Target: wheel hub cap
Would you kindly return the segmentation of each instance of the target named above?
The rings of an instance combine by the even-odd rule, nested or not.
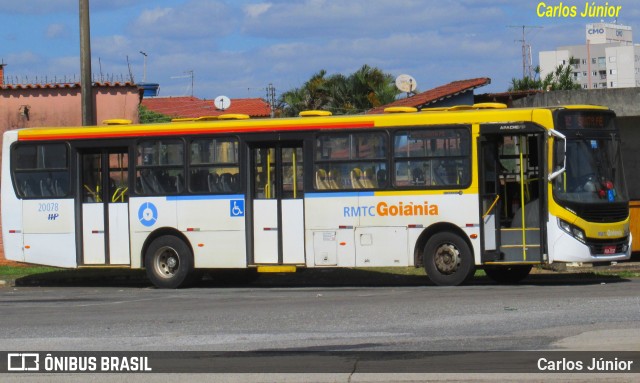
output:
[[[438,249],[435,256],[435,266],[441,273],[446,274],[451,274],[455,272],[460,265],[461,259],[460,261],[459,251],[453,245],[449,244],[442,244]]]

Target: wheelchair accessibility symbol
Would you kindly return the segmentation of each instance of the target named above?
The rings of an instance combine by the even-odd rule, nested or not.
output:
[[[233,217],[243,217],[244,215],[244,200],[230,200],[230,216]]]
[[[157,220],[158,216],[157,209],[154,204],[148,202],[141,205],[138,212],[138,217],[141,224],[147,227],[153,226]]]

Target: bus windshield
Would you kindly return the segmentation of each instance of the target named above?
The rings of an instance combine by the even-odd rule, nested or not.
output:
[[[615,125],[615,113],[605,110],[570,110],[560,111],[556,117],[556,128],[567,137],[566,172],[553,180],[553,198],[561,205],[590,222],[619,222],[625,220],[629,214],[628,204],[629,200],[622,165],[622,158],[619,135]],[[554,170],[562,166],[564,143],[556,141],[554,151]]]
[[[628,202],[628,196],[623,172],[620,143],[615,132],[597,133],[583,131],[579,133],[567,135],[566,162],[566,172],[554,180],[554,198],[560,202],[591,204],[606,204],[614,202]],[[557,144],[556,149],[556,165],[562,158],[562,148]]]

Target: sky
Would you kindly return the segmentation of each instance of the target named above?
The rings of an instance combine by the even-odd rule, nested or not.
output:
[[[512,78],[522,76],[522,41],[524,27],[526,43],[531,45],[534,67],[538,61],[538,51],[553,50],[558,46],[585,44],[585,25],[599,21],[614,22],[614,17],[581,17],[586,1],[442,0],[272,0],[90,0],[92,71],[95,80],[126,81],[132,76],[135,82],[143,82],[146,52],[146,82],[160,83],[160,96],[191,96],[209,99],[222,95],[232,98],[265,97],[267,85],[273,84],[277,95],[300,86],[314,74],[323,69],[329,74],[340,73],[347,75],[366,64],[395,76],[409,73],[416,81],[420,92],[453,81],[481,77],[491,77],[491,84],[479,89],[475,93],[505,92]],[[0,60],[6,64],[5,75],[8,82],[32,83],[64,79],[80,82],[79,35],[79,0],[1,0],[0,5]],[[637,36],[640,32],[640,3],[635,0],[611,0],[586,3],[619,7],[617,22],[632,27]],[[539,16],[548,8],[576,6],[577,16]]]

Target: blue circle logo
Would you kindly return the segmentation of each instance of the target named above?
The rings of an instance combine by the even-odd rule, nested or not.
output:
[[[138,217],[141,224],[147,227],[153,226],[157,220],[158,216],[157,207],[156,209],[155,205],[149,202],[146,202],[140,206],[138,213]]]

